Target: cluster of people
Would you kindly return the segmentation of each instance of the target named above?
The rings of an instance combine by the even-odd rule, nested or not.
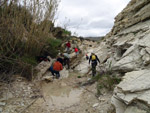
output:
[[[56,61],[54,61],[49,69],[54,77],[55,75],[57,80],[58,78],[59,80],[60,74],[59,72],[63,69],[63,66],[67,66],[67,69],[71,68],[70,67],[69,62],[70,64],[70,58],[68,53],[62,53],[64,54],[59,54]]]
[[[69,56],[71,45],[69,40],[66,44],[66,51],[67,49],[66,53],[62,53],[58,55],[57,60],[53,63],[52,64],[49,70],[50,70],[53,76],[56,76],[57,80],[60,76],[60,73],[59,72],[64,68],[62,67],[67,65],[67,69],[70,69],[70,64],[69,66],[70,62],[70,56]],[[100,62],[100,61],[97,56],[96,54],[92,53],[91,52],[90,58],[86,53],[86,59],[89,60],[89,64],[91,64],[92,70],[92,76],[94,77],[96,74],[96,70],[97,62],[101,63]],[[76,53],[76,58],[77,56],[79,53],[79,52],[78,48],[74,48],[74,52]]]
[[[67,53],[70,53],[71,49],[71,44],[69,40],[66,44]],[[74,47],[74,51],[76,55],[76,58],[79,53],[79,49],[76,47]]]
[[[49,69],[54,77],[55,75],[57,80],[58,78],[59,80],[60,74],[59,72],[63,69],[63,66],[67,66],[67,69],[70,69],[70,64],[69,66],[70,62],[70,58],[69,54],[71,49],[69,48],[71,48],[71,44],[69,40],[66,44],[66,52],[64,53],[62,53],[57,56],[57,60],[55,62],[54,60],[54,64],[53,62],[51,66]],[[76,48],[74,48],[76,53],[78,53],[78,49]]]

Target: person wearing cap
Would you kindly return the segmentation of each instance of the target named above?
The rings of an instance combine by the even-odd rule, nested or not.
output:
[[[94,77],[96,74],[96,72],[97,60],[100,64],[100,61],[96,54],[92,52],[90,57],[89,60],[89,65],[91,61],[92,71],[92,76]]]

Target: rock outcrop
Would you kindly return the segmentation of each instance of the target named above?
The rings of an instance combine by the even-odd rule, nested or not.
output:
[[[107,46],[108,46],[108,50],[110,53],[110,57],[104,64],[108,66],[109,65],[111,61],[111,67],[112,71],[117,72],[119,72],[125,75],[120,83],[116,86],[112,99],[112,103],[115,107],[116,109],[116,113],[150,113],[150,70],[149,72],[150,66],[150,12],[149,14],[150,7],[150,0],[131,0],[131,1],[123,11],[119,14],[117,16],[115,19],[115,24],[111,32],[107,34],[104,41]]]
[[[114,27],[112,28],[111,32],[106,35],[104,39],[100,42],[99,46],[97,46],[93,48],[89,48],[86,52],[87,52],[89,56],[91,52],[95,52],[99,58],[103,67],[105,67],[105,71],[110,71],[124,75],[121,82],[116,86],[112,99],[112,103],[115,107],[116,109],[116,113],[150,113],[150,57],[150,12],[149,14],[150,6],[150,0],[131,0],[131,1],[123,11],[116,16],[115,21]],[[89,69],[89,67],[88,63],[85,58],[83,58],[81,63],[75,69],[83,73],[87,73]],[[101,66],[97,66],[97,70],[101,70]]]

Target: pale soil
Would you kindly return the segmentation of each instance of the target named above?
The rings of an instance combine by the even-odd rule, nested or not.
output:
[[[106,112],[113,108],[111,108],[110,100],[113,93],[104,91],[103,92],[104,95],[102,95],[98,97],[96,95],[96,83],[95,83],[91,85],[82,86],[81,84],[87,82],[88,77],[76,78],[80,74],[75,73],[71,73],[69,77],[63,79],[55,80],[52,82],[47,83],[44,81],[34,84],[27,81],[23,79],[19,79],[13,83],[12,83],[10,87],[8,89],[8,85],[2,88],[1,86],[1,91],[3,91],[3,96],[2,94],[0,98],[0,99],[4,99],[3,100],[6,104],[3,108],[3,113],[108,113]],[[93,107],[94,104],[99,104],[95,107]],[[7,93],[7,95],[5,94],[4,93]]]

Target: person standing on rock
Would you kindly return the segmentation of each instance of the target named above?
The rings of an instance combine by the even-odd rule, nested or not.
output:
[[[74,53],[75,51],[76,57],[78,57],[76,56],[80,53],[79,52],[78,48],[74,48]]]
[[[70,51],[71,45],[69,40],[66,44],[67,49],[67,53],[71,52]]]
[[[58,61],[63,65],[64,65],[64,61],[62,53],[59,53],[57,57],[57,61]]]
[[[91,54],[91,55],[89,59],[89,65],[91,61],[92,71],[92,76],[94,77],[96,74],[96,72],[97,60],[100,64],[100,61],[97,56],[96,54],[92,53]]]
[[[70,69],[70,57],[68,53],[63,53],[64,61],[64,65],[67,65],[67,68]]]

